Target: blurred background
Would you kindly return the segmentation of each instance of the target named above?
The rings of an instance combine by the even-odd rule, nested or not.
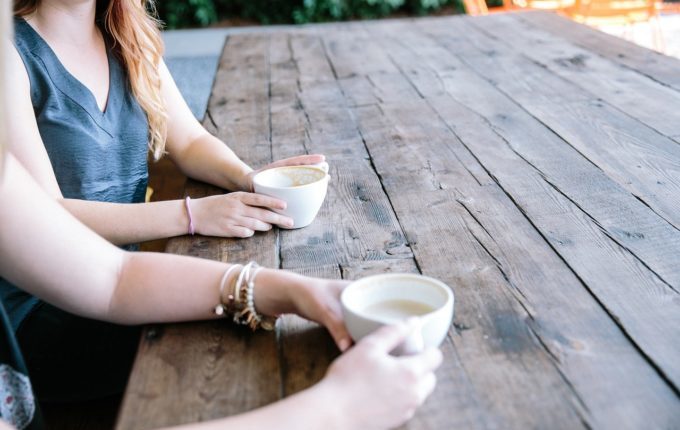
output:
[[[166,0],[157,3],[157,8],[160,16],[169,29],[212,26],[237,26],[259,24],[298,24],[355,19],[372,19],[385,17],[433,14],[449,14],[462,13],[464,9],[462,0]],[[501,5],[503,0],[493,0],[498,3],[489,2],[489,6]]]

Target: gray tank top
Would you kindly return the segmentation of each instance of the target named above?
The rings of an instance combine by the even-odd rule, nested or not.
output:
[[[112,52],[108,50],[110,85],[107,104],[104,112],[100,111],[93,93],[67,71],[51,48],[23,18],[15,18],[15,46],[23,61],[30,80],[30,94],[40,134],[48,154],[60,188],[65,198],[121,203],[138,203],[144,201],[148,177],[147,159],[148,125],[146,115],[132,94],[126,72]],[[39,302],[33,297],[0,279],[0,294],[15,329]]]

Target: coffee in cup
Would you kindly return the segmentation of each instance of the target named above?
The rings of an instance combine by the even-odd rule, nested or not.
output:
[[[253,177],[254,191],[257,193],[277,198],[287,203],[287,209],[276,211],[293,219],[294,223],[293,228],[301,228],[310,224],[316,216],[325,198],[330,177],[327,172],[327,166],[310,166],[304,165],[302,166],[287,166],[269,169],[260,172]]]
[[[454,300],[453,293],[447,285],[433,278],[420,275],[407,273],[401,274],[397,273],[371,276],[355,281],[344,290],[341,296],[341,303],[346,326],[353,339],[357,341],[384,325],[393,324],[412,318],[419,319],[419,327],[394,353],[401,355],[417,352],[427,347],[438,347],[446,336],[453,318]]]

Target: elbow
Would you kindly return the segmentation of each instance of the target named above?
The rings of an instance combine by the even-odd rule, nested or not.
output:
[[[131,252],[120,251],[121,256],[112,274],[113,278],[112,283],[113,287],[109,296],[105,314],[105,321],[123,325],[134,325],[135,323],[130,316],[131,310],[128,304],[130,299],[126,280],[126,270],[131,266],[134,256]]]

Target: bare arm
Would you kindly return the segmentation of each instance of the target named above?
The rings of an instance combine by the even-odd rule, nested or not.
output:
[[[8,131],[9,141],[13,143],[12,152],[42,188],[81,221],[101,236],[115,244],[126,244],[187,234],[189,221],[183,201],[178,200],[145,204],[121,204],[69,199],[64,199],[59,188],[53,169],[39,132],[30,96],[30,80],[17,50],[12,47],[9,51],[8,69],[8,99],[13,101],[13,107],[9,112]],[[292,221],[267,209],[280,209],[284,203],[276,199],[243,193],[195,200],[193,209],[198,230],[201,234],[232,237],[247,237],[258,231],[270,229],[272,224],[287,226]],[[214,145],[220,149],[217,158],[221,152],[228,151],[224,145]],[[212,158],[207,154],[203,154],[199,160]],[[227,186],[226,182],[212,181],[218,185]],[[211,169],[216,167],[207,165]]]
[[[252,184],[253,168],[244,163],[226,144],[210,134],[195,118],[186,103],[176,85],[165,63],[161,61],[160,68],[163,95],[169,118],[167,148],[169,155],[178,166],[187,176],[231,190],[252,191]],[[270,165],[261,167],[258,171],[270,167],[281,165],[291,165],[314,164],[323,162],[325,158],[318,154],[312,154],[289,158]]]
[[[212,318],[210,311],[219,300],[218,282],[228,265],[222,263],[164,254],[126,253],[107,243],[74,219],[38,187],[18,162],[11,155],[7,160],[4,178],[0,178],[0,234],[0,273],[26,290],[68,311],[93,318],[125,323],[135,323]],[[333,426],[344,429],[365,428],[391,428],[405,421],[434,389],[436,381],[433,371],[442,362],[439,350],[429,350],[417,356],[394,358],[388,353],[406,338],[412,328],[402,325],[384,328],[374,335],[366,338],[335,362],[322,382],[308,390],[264,408],[231,418],[181,427],[175,430],[206,430],[226,428],[268,428],[275,425],[307,429]],[[344,285],[341,281],[317,280],[282,271],[264,270],[258,277],[254,306],[263,314],[295,313],[326,324],[342,350],[349,346],[348,335],[342,323],[338,297]]]
[[[229,264],[169,254],[127,253],[113,246],[76,221],[53,200],[46,196],[18,162],[11,155],[7,161],[5,178],[0,185],[0,200],[3,204],[0,214],[0,246],[3,256],[0,260],[0,271],[7,279],[33,294],[57,306],[74,313],[92,318],[127,324],[208,319],[216,317],[210,311],[220,302],[218,285]],[[308,278],[289,272],[264,269],[259,276],[254,305],[262,312],[270,316],[293,311],[326,324],[338,335],[337,340],[348,339],[338,308],[330,315],[323,315],[319,310],[326,300],[335,303],[344,283]],[[300,300],[311,298],[317,301],[310,306]]]

